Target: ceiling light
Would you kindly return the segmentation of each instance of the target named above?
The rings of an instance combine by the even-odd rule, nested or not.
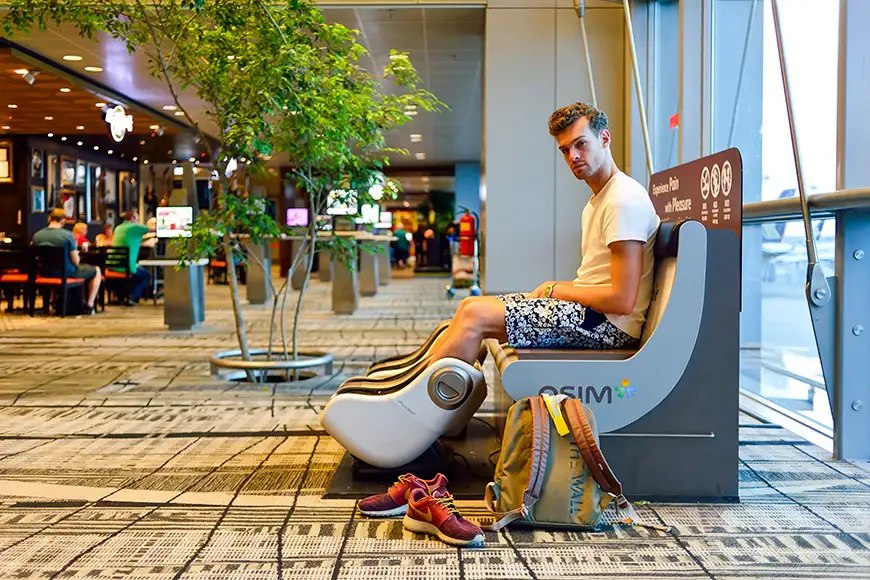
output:
[[[67,88],[68,87],[64,87],[60,89],[60,92],[67,93],[69,93],[71,89]]]
[[[429,183],[430,179],[428,176],[424,176],[421,178],[423,183]]]
[[[413,110],[408,110],[410,111],[405,111],[404,115],[405,114],[407,116],[415,116],[419,113],[418,112]]]
[[[65,137],[64,135],[62,138],[61,136],[61,141],[66,141],[67,139],[66,135]]]
[[[182,111],[176,111],[174,114],[174,115],[179,116],[183,116],[186,114]]]
[[[416,159],[420,160],[424,160],[426,158],[426,154],[421,152],[422,153],[416,153],[415,155]]]
[[[143,164],[147,164],[146,165],[150,162],[147,159],[143,161]]]
[[[410,204],[408,201],[404,201],[403,204],[403,206],[407,208],[408,206],[409,208]]]
[[[165,105],[161,108],[164,110],[169,111],[173,111],[177,109],[177,106],[175,105]]]
[[[82,141],[78,141],[77,144],[78,146],[82,146],[83,144],[83,142]]]
[[[200,161],[198,160],[196,160],[195,163],[197,166],[200,165]]]
[[[103,68],[95,66],[87,66],[83,69],[88,72],[102,72]]]
[[[158,125],[151,125],[149,128],[152,130],[157,130],[161,127]]]
[[[177,163],[177,160],[174,160],[173,158],[172,163],[174,165],[178,164]]]
[[[53,133],[49,133],[46,135],[50,138],[51,138],[55,135]]]
[[[417,109],[417,105],[410,104],[405,106],[405,110],[410,111],[415,110]]]
[[[19,75],[24,75],[28,73],[30,71],[27,69],[15,69],[14,72]]]
[[[94,146],[94,150],[97,151],[99,150],[99,146]]]
[[[8,108],[12,109],[16,109],[18,106],[15,104],[8,104]]]
[[[95,104],[96,107],[100,108],[104,108],[108,105],[107,104],[103,102],[99,102]]]
[[[421,142],[422,140],[422,135],[420,134],[411,134],[410,137],[411,142]]]
[[[9,130],[11,126],[5,125],[1,127],[3,128],[1,129],[5,130]]]
[[[112,153],[113,155],[113,150],[109,149],[107,153],[111,155]]]
[[[76,127],[77,130],[82,131],[84,130],[84,126],[83,126],[80,125]]]
[[[138,144],[143,145],[145,145],[145,141],[143,140]]]
[[[135,157],[134,155],[133,160],[134,162],[138,160],[138,157]]]
[[[195,157],[190,157],[188,161],[192,163],[196,161]]]
[[[76,55],[65,55],[61,58],[66,61],[75,61],[75,62],[83,60],[84,59],[80,56]]]
[[[43,118],[48,121],[54,120],[53,119],[53,117],[51,116],[47,116]]]

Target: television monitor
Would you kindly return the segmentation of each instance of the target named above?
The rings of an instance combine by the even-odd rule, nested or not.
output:
[[[329,193],[327,204],[327,214],[332,215],[354,215],[358,213],[357,193],[353,191],[338,190],[334,190]]]
[[[392,229],[393,225],[392,220],[392,212],[388,212],[382,211],[380,214],[379,223],[375,223],[375,228],[380,229]]]
[[[354,220],[356,224],[361,224],[374,225],[380,221],[380,207],[377,205],[363,204],[360,211],[361,217],[358,217]]]
[[[185,229],[193,223],[193,208],[189,206],[177,206],[175,207],[158,207],[156,213],[157,226],[156,227],[156,234],[158,238],[189,237],[191,233]]]
[[[286,217],[286,222],[289,227],[307,227],[309,224],[309,213],[307,208],[287,208]]]

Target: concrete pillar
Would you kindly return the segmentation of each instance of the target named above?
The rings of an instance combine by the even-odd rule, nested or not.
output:
[[[304,284],[306,273],[306,257],[303,257],[295,269],[291,278],[291,288],[296,291],[301,290]],[[299,252],[302,248],[304,242],[301,240],[292,240],[291,245],[291,253],[292,259],[291,264],[296,261]]]
[[[361,249],[359,257],[359,281],[360,295],[369,297],[377,294],[379,284],[378,263],[378,256],[370,251]],[[367,242],[368,245],[373,242]]]
[[[378,262],[378,279],[379,285],[383,286],[388,285],[391,281],[390,242],[381,242],[381,251],[377,254]]]
[[[557,108],[581,100],[592,102],[585,69],[579,21],[570,0],[493,0],[487,5],[485,59],[485,142],[482,203],[484,234],[482,282],[486,293],[529,291],[545,280],[572,280],[580,260],[581,212],[591,194],[585,184],[576,180],[562,159],[547,127],[548,116]],[[624,111],[625,73],[624,23],[622,11],[602,4],[587,7],[586,18],[598,106],[607,113],[614,138],[613,155],[622,168],[626,144]]]
[[[334,266],[331,258],[331,254],[327,251],[322,251],[322,250],[317,253],[319,278],[321,282],[331,282],[333,278],[333,274]]]
[[[267,240],[260,244],[247,243],[248,252],[256,258],[256,260],[249,260],[246,281],[247,297],[250,304],[255,305],[264,304],[272,301],[271,276],[271,245]],[[228,268],[233,266],[228,260]]]
[[[359,306],[359,283],[358,274],[356,268],[350,269],[340,262],[336,262],[334,266],[332,290],[332,309],[335,314],[353,314]]]

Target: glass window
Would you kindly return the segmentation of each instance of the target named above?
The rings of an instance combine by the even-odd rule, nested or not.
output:
[[[805,294],[807,261],[804,228],[800,220],[743,227],[743,310],[741,318],[741,387],[822,426],[833,426]],[[779,60],[779,54],[770,0],[714,0],[713,43],[713,151],[739,147],[744,163],[744,203],[797,196],[797,181]],[[834,191],[836,182],[838,37],[839,33],[839,0],[782,0],[778,2],[783,43],[807,193]],[[827,275],[833,274],[835,221],[827,218],[813,223],[820,262]]]
[[[680,80],[679,33],[679,2],[675,0],[660,0],[654,5],[655,73],[651,101],[648,114],[650,127],[652,153],[656,171],[679,165],[679,133],[678,122]]]

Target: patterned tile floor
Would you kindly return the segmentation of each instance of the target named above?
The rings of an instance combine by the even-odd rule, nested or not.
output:
[[[514,530],[487,534],[486,548],[459,550],[403,530],[400,520],[374,521],[359,517],[354,501],[321,498],[343,450],[319,429],[317,415],[335,386],[372,360],[414,348],[457,305],[442,298],[443,280],[396,280],[375,298],[363,299],[355,316],[335,317],[329,311],[329,286],[315,282],[302,318],[302,347],[328,349],[337,355],[336,375],[300,383],[250,387],[211,377],[206,360],[209,354],[235,346],[226,287],[209,287],[207,322],[200,331],[172,333],[163,330],[160,307],[114,308],[94,318],[55,319],[0,315],[0,578],[208,578],[212,579],[463,578],[717,578],[870,578],[870,472],[854,464],[832,460],[827,453],[778,428],[741,415],[741,503],[737,505],[652,505],[639,508],[644,516],[673,525],[671,534],[611,525],[595,533]],[[269,311],[261,306],[245,309],[252,345],[266,342]],[[485,515],[480,502],[462,502],[459,507],[470,517]]]

